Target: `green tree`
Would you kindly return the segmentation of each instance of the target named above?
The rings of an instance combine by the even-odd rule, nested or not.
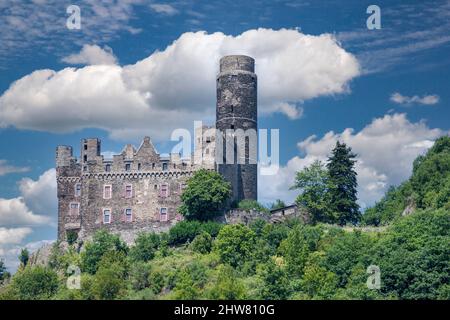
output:
[[[124,252],[119,252],[109,251],[103,255],[101,260],[98,265],[98,269],[95,275],[95,280],[92,289],[96,299],[107,300],[113,300],[124,296],[126,292],[126,288],[127,284],[125,280],[128,274],[128,264],[126,260],[126,256]]]
[[[277,259],[269,259],[267,263],[258,266],[257,271],[257,276],[259,280],[259,283],[257,291],[258,293],[258,298],[265,300],[284,300],[288,299],[292,289],[288,275],[282,262],[277,263]]]
[[[340,143],[338,140],[335,147],[332,151],[332,153],[328,160],[327,167],[329,173],[330,185],[329,183],[330,188],[329,192],[330,196],[330,205],[337,219],[337,224],[344,225],[347,223],[355,224],[359,222],[361,216],[357,202],[357,174],[354,168],[356,161],[356,154],[352,153],[351,148],[347,147],[345,143]]]
[[[29,252],[27,248],[22,248],[20,254],[18,258],[20,262],[22,267],[26,267],[28,263],[29,259]]]
[[[187,182],[187,186],[184,190],[181,196],[182,204],[179,208],[179,212],[188,219],[207,220],[219,215],[223,210],[224,205],[231,195],[231,185],[217,172],[201,169],[194,174]]]
[[[220,231],[214,244],[215,250],[219,255],[221,261],[234,267],[242,266],[247,261],[252,258],[256,242],[256,235],[253,230],[241,224],[237,224],[235,225],[226,225]]]
[[[81,254],[81,260],[82,270],[91,274],[95,274],[98,268],[99,263],[104,255],[109,252],[122,253],[127,253],[128,249],[127,245],[121,240],[119,236],[111,234],[104,230],[98,230],[94,235],[92,241],[88,242],[85,246],[84,250]]]
[[[336,275],[325,268],[313,262],[307,264],[304,270],[304,274],[301,282],[302,290],[309,298],[314,299],[332,299],[337,287],[338,280]]]
[[[296,199],[296,203],[300,206],[307,208],[307,209],[310,214],[312,223],[321,222],[334,222],[333,212],[330,209],[330,201],[329,197],[330,181],[328,171],[322,162],[317,160],[309,166],[300,171],[296,175],[295,182],[291,189],[299,189],[301,192]]]
[[[141,261],[146,262],[154,258],[156,252],[160,244],[160,235],[153,233],[140,233],[137,237],[134,245],[130,250],[130,257],[135,261]]]
[[[212,248],[212,238],[210,234],[206,232],[202,232],[202,233],[196,236],[191,244],[190,243],[190,248],[194,251],[202,254],[206,254],[210,252]]]
[[[287,266],[287,271],[292,275],[297,276],[301,276],[302,274],[310,253],[316,250],[321,234],[321,230],[317,227],[300,225],[296,225],[289,233],[287,237],[280,245],[279,251],[284,256]]]
[[[209,299],[218,300],[240,300],[246,298],[246,292],[245,287],[241,280],[238,276],[236,272],[231,266],[227,265],[220,265],[217,270],[217,278],[213,285],[210,289],[207,294]]]
[[[40,266],[28,267],[21,270],[13,277],[11,285],[13,289],[16,293],[18,298],[22,300],[38,300],[51,298],[58,291],[58,278],[56,273],[49,268]]]

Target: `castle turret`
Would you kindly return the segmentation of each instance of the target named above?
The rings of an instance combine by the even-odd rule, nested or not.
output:
[[[56,153],[56,166],[59,167],[66,167],[70,166],[73,161],[76,161],[73,157],[73,148],[70,146],[57,146]]]
[[[81,162],[84,164],[89,162],[90,161],[97,161],[101,154],[101,143],[100,139],[96,138],[90,138],[86,139],[82,139],[81,142]]]
[[[255,62],[253,58],[241,55],[224,56],[220,61],[220,72],[217,77],[217,97],[216,122],[217,134],[222,134],[222,146],[216,145],[216,160],[218,164],[218,171],[231,183],[233,192],[232,199],[236,203],[244,199],[257,199],[257,157],[256,153],[257,147],[257,77],[254,71]],[[217,148],[223,147],[222,154]]]

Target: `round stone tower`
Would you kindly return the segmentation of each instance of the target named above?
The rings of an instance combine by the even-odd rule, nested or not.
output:
[[[255,62],[253,58],[242,55],[231,55],[223,57],[220,61],[220,72],[217,77],[217,93],[216,124],[217,134],[222,134],[222,148],[216,142],[216,158],[219,173],[223,175],[225,179],[231,183],[233,192],[232,200],[236,203],[244,199],[257,200],[257,77],[254,71]],[[223,149],[222,155],[217,148]]]

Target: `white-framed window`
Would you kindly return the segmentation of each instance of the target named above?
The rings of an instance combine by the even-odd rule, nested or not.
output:
[[[132,222],[133,218],[132,214],[132,210],[131,208],[127,208],[124,213],[125,215],[125,222]]]
[[[125,166],[125,171],[130,171],[131,169],[131,164],[130,163],[126,163]]]
[[[163,197],[168,197],[169,193],[169,185],[165,183],[163,184],[161,184],[160,191],[160,196]]]
[[[104,224],[108,224],[111,223],[112,219],[112,214],[111,209],[103,209],[103,222]]]
[[[79,215],[79,210],[80,204],[76,202],[73,202],[69,204],[69,214],[72,215]]]
[[[76,183],[75,186],[75,197],[80,197],[81,195],[81,183]]]
[[[161,207],[160,210],[160,221],[168,221],[168,209],[165,207]]]
[[[132,185],[130,184],[126,185],[125,186],[125,198],[132,198],[133,194]]]
[[[104,185],[103,196],[104,199],[111,199],[112,197],[112,186],[110,185]]]

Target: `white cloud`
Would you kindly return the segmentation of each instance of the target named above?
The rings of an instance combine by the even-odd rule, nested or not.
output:
[[[270,202],[277,198],[292,202],[297,192],[288,190],[293,183],[296,172],[309,165],[316,159],[325,161],[338,140],[342,141],[349,145],[358,156],[358,162],[356,168],[359,186],[358,193],[359,201],[362,206],[368,206],[379,200],[390,185],[398,185],[410,176],[414,159],[419,155],[424,153],[433,144],[433,140],[446,133],[442,130],[428,128],[424,122],[411,123],[404,114],[394,114],[375,119],[360,131],[356,132],[350,128],[345,129],[342,133],[327,132],[320,140],[314,135],[298,143],[299,149],[305,153],[304,157],[297,156],[288,161],[287,165],[281,168],[276,176],[259,176],[260,197],[263,202]]]
[[[22,179],[19,183],[19,188],[21,192],[21,196],[10,199],[6,199],[0,198],[0,225],[5,226],[25,226],[48,225],[54,224],[54,217],[56,217],[57,206],[56,201],[56,177],[54,169],[50,169],[41,175],[37,181],[27,178]]]
[[[56,173],[55,169],[50,169],[42,174],[36,181],[29,178],[22,179],[19,183],[19,188],[27,206],[33,213],[48,216],[55,217],[57,212],[57,201],[56,203],[57,194]]]
[[[25,228],[9,228],[0,227],[0,246],[8,244],[18,244],[22,242],[26,236],[30,234],[32,231],[32,229],[27,227]]]
[[[168,4],[151,4],[150,7],[152,10],[158,13],[172,16],[178,13],[178,10],[172,6]]]
[[[70,55],[66,57],[62,58],[62,61],[70,64],[75,64],[96,65],[103,64],[107,65],[116,64],[117,60],[113,53],[111,47],[105,46],[102,48],[97,45],[84,45],[79,53]]]
[[[29,171],[31,169],[28,167],[19,167],[7,164],[7,161],[5,160],[0,159],[0,176],[1,176],[12,173],[21,173]]]
[[[438,103],[440,99],[438,95],[425,95],[421,97],[417,95],[411,96],[404,96],[397,92],[396,92],[391,95],[390,100],[398,104],[407,105],[416,104],[429,105],[433,105]]]
[[[34,214],[26,205],[23,197],[17,197],[19,198],[7,199],[0,198],[0,225],[10,226],[23,225],[37,225],[48,224],[51,220],[47,217]]]
[[[286,30],[257,29],[248,31],[236,36],[228,36],[220,32],[209,34],[203,32],[185,33],[164,50],[156,52],[135,64],[122,67],[115,65],[95,65],[77,69],[69,67],[59,71],[38,70],[14,82],[0,98],[0,127],[13,126],[18,128],[56,132],[68,132],[91,127],[106,129],[112,137],[128,139],[137,135],[148,134],[157,139],[167,139],[172,130],[179,127],[191,128],[193,120],[213,119],[215,112],[215,81],[220,57],[229,54],[245,54],[256,58],[256,71],[258,75],[259,109],[262,113],[282,112],[292,118],[299,118],[302,109],[294,106],[298,103],[321,96],[349,93],[349,82],[360,73],[358,62],[353,55],[342,49],[331,34],[323,34],[319,36],[306,35],[297,30]]]

